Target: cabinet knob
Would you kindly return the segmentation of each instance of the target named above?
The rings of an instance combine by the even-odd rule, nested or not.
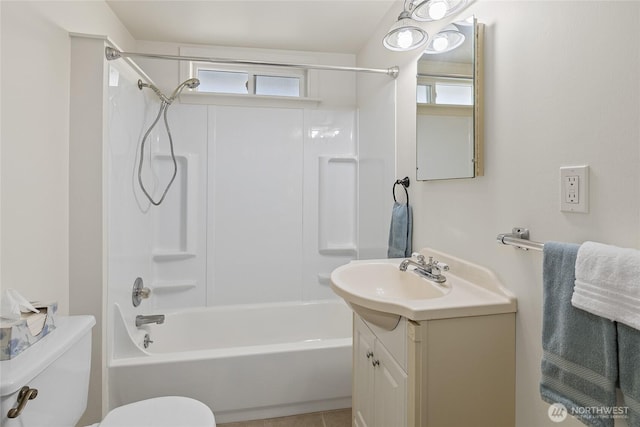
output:
[[[367,351],[366,355],[367,359],[371,358],[373,356],[373,352],[369,350],[370,351]]]
[[[373,360],[372,363],[373,366],[375,367],[380,365],[380,361],[378,360]]]

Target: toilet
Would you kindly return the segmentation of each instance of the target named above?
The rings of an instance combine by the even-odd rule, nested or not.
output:
[[[0,361],[0,425],[7,427],[75,427],[86,408],[91,362],[91,330],[96,320],[91,316],[61,316],[56,319],[56,329],[13,359]],[[215,419],[211,410],[201,402],[187,397],[169,396],[149,399],[115,408],[107,414],[103,421],[89,427],[215,427]],[[13,409],[13,414],[21,407],[19,414],[14,417],[8,416]],[[23,396],[31,396],[31,399],[20,398],[21,391]]]

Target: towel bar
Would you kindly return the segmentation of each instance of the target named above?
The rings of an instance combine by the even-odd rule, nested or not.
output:
[[[526,250],[532,249],[530,250],[543,251],[544,243],[529,240],[529,230],[525,228],[519,227],[514,227],[511,233],[499,234],[497,237],[497,241],[505,245],[509,245],[514,246],[519,249]]]

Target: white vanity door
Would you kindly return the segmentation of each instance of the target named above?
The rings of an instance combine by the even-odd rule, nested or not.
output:
[[[374,350],[374,368],[375,372],[374,381],[374,411],[375,427],[403,426],[407,426],[407,374],[393,358],[386,348],[377,341]]]

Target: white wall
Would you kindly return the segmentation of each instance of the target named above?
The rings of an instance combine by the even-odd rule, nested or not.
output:
[[[358,180],[358,237],[359,259],[386,258],[387,251],[391,210],[394,202],[392,191],[394,181],[402,176],[396,176],[395,153],[396,114],[396,81],[387,75],[371,75],[362,73],[358,75],[358,149],[359,157]],[[399,185],[395,191],[399,201],[403,201],[406,195]]]
[[[2,238],[1,245],[1,288],[13,287],[30,299],[58,300],[61,314],[69,312],[69,235],[69,158],[69,108],[70,52],[68,31],[110,34],[122,46],[132,46],[133,40],[103,1],[83,2],[39,2],[1,1],[2,87],[2,108],[1,221]]]
[[[541,255],[495,244],[495,234],[509,231],[514,225],[531,228],[532,240],[579,242],[591,240],[628,247],[640,247],[640,41],[640,2],[529,2],[481,1],[471,7],[479,20],[487,25],[485,37],[485,176],[476,179],[412,183],[410,190],[414,207],[414,246],[435,248],[491,268],[518,298],[516,413],[518,427],[554,426],[547,416],[547,406],[539,397],[541,346]],[[384,52],[379,34],[374,36],[359,58],[359,65],[401,65],[402,71],[398,79],[397,160],[398,175],[415,176],[415,72],[415,53],[399,54]],[[591,169],[590,214],[571,214],[559,212],[559,166],[589,164]],[[580,426],[576,420],[570,420],[562,425]],[[607,34],[616,34],[613,41]],[[388,15],[390,26],[394,18]]]
[[[79,282],[83,292],[73,292],[69,282],[74,281],[74,272],[70,262],[70,251],[74,237],[70,235],[71,211],[69,205],[74,201],[70,191],[72,175],[70,171],[70,130],[71,52],[69,32],[82,32],[108,35],[125,49],[133,46],[133,40],[104,1],[80,2],[47,2],[1,1],[2,69],[1,73],[2,113],[1,141],[3,154],[1,168],[1,236],[2,289],[13,287],[30,299],[58,300],[61,313],[86,313],[96,315],[98,323],[93,332],[93,360],[88,409],[82,423],[96,422],[101,416],[101,295],[99,282],[96,293],[92,287],[96,282]],[[80,229],[76,236],[101,235],[101,229],[93,229],[84,234]],[[94,310],[91,305],[98,300],[98,308]],[[84,265],[86,270],[91,269],[94,264]],[[76,222],[76,229],[84,225]],[[92,260],[100,264],[102,259]]]
[[[415,169],[402,170],[397,167],[402,163],[401,159],[411,157],[411,153],[399,149],[400,144],[415,137],[415,130],[407,126],[407,120],[415,120],[415,81],[417,52],[401,54],[387,50],[382,46],[382,38],[395,21],[402,8],[402,1],[395,5],[380,23],[377,31],[358,55],[357,66],[387,69],[395,65],[401,69],[396,79],[381,75],[358,74],[357,94],[359,114],[360,187],[362,188],[359,201],[359,220],[360,224],[359,243],[361,247],[360,258],[383,258],[387,256],[389,226],[393,202],[392,189],[394,181],[408,176],[410,180],[410,189],[415,187]],[[404,192],[399,185],[396,190],[397,201],[404,202]],[[410,204],[414,205],[412,199],[410,193]]]
[[[69,83],[68,74],[69,53],[67,35],[63,30],[51,24],[28,6],[11,2],[2,2],[2,152],[2,288],[15,288],[29,299],[58,300],[61,313],[68,310],[68,126]],[[33,102],[44,97],[46,102]]]

